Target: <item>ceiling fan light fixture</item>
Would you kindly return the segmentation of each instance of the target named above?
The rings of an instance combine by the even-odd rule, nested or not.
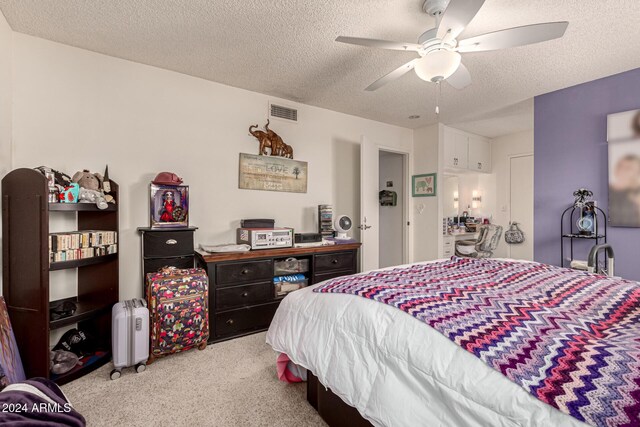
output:
[[[414,69],[419,78],[423,80],[435,83],[445,79],[452,75],[458,68],[461,62],[461,55],[457,52],[445,49],[438,49],[427,54],[416,63]]]

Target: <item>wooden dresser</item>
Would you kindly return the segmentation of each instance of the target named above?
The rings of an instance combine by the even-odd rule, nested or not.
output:
[[[309,271],[305,274],[309,280],[309,285],[340,276],[355,274],[357,270],[357,254],[360,243],[308,248],[292,248],[252,251],[241,253],[210,254],[200,251],[196,251],[196,263],[207,271],[210,282],[209,298],[210,342],[217,342],[265,330],[269,327],[271,321],[282,298],[276,298],[274,283],[274,262],[292,257],[309,260]]]

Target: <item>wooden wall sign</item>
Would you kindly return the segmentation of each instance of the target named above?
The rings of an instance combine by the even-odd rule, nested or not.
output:
[[[287,192],[303,193],[307,193],[308,167],[308,162],[293,160],[281,157],[255,155],[240,153],[239,168],[239,188],[246,189]]]

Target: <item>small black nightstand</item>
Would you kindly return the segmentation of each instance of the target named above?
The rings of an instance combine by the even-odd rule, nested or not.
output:
[[[165,266],[171,266],[179,268],[194,268],[194,233],[197,227],[179,228],[154,229],[146,227],[141,227],[137,229],[142,235],[142,249],[143,289],[146,282],[146,274],[150,272],[155,272]]]

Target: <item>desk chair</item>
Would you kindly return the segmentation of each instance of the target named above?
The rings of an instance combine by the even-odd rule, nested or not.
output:
[[[503,227],[491,224],[487,225],[482,225],[478,228],[479,234],[476,240],[465,240],[457,241],[455,245],[455,252],[457,256],[479,258],[489,258],[493,255],[493,251],[497,248],[499,242],[503,231]]]

